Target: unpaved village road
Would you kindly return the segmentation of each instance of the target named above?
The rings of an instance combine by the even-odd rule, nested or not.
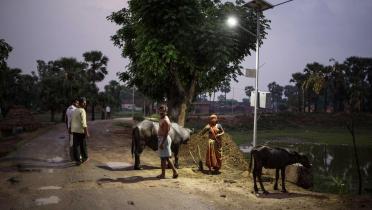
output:
[[[252,186],[251,181],[246,172],[242,172],[241,178],[235,179],[226,179],[230,171],[221,171],[226,176],[218,175],[206,175],[186,167],[182,167],[182,159],[179,179],[171,179],[171,171],[167,171],[168,179],[160,180],[154,177],[160,173],[159,160],[156,153],[147,149],[143,152],[142,161],[145,170],[137,171],[131,169],[133,161],[130,153],[131,135],[131,127],[117,127],[118,122],[130,123],[130,119],[117,119],[117,120],[89,122],[91,137],[88,141],[88,151],[90,158],[88,162],[80,166],[76,166],[70,161],[68,149],[68,138],[63,124],[52,126],[49,131],[33,139],[26,139],[25,143],[15,152],[0,159],[0,209],[84,209],[88,210],[99,209],[240,209],[372,209],[371,197],[342,197],[334,195],[315,193],[298,188],[290,184],[288,188],[292,193],[286,194],[274,192],[266,196],[257,196],[251,193]],[[266,183],[268,189],[272,191],[272,184]]]

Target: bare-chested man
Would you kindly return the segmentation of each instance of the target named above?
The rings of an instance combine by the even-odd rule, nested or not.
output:
[[[174,166],[172,161],[170,160],[171,156],[171,139],[169,135],[168,134],[170,130],[171,126],[171,123],[167,115],[167,106],[162,104],[159,108],[159,112],[160,116],[159,125],[158,135],[159,155],[161,159],[161,174],[157,176],[159,178],[164,180],[165,176],[166,163],[168,163],[168,166],[172,169],[173,173],[173,178],[177,178],[178,174]]]

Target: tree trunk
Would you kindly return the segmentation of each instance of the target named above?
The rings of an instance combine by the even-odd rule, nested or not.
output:
[[[187,104],[186,100],[182,102],[179,109],[178,122],[179,125],[183,127],[185,125],[186,113],[187,108]]]
[[[181,81],[179,76],[178,75],[176,67],[173,63],[170,63],[170,71],[173,77],[177,89],[176,94],[177,92],[177,99],[182,99],[176,103],[179,104],[178,124],[181,126],[185,126],[186,114],[187,108],[192,101],[193,100],[196,88],[197,81],[197,77],[196,72],[191,70],[192,71],[189,71],[194,73],[191,73],[192,79],[189,84],[188,83],[185,87],[184,85]]]

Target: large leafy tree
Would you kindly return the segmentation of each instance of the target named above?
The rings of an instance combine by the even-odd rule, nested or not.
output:
[[[243,1],[238,1],[237,4],[229,3],[222,3],[217,0],[181,0],[177,1],[167,0],[132,0],[128,2],[129,7],[113,13],[108,19],[122,26],[112,38],[115,45],[121,47],[123,56],[131,60],[127,70],[121,74],[121,79],[130,85],[134,85],[147,96],[158,101],[166,99],[170,108],[178,110],[178,123],[184,125],[187,107],[198,94],[215,89],[225,81],[229,81],[241,74],[240,62],[255,48],[255,38],[245,31],[238,28],[234,30],[226,28],[225,21],[228,14],[234,14],[241,19],[240,24],[251,31],[256,31],[256,15],[254,11],[242,6]],[[268,20],[260,16],[261,30],[261,37],[265,37],[268,26]]]
[[[72,99],[81,96],[85,95],[86,96],[92,91],[90,86],[88,80],[85,70],[85,64],[81,62],[74,58],[69,58],[63,57],[57,60],[47,62],[40,60],[37,61],[37,68],[39,77],[40,93],[40,97],[41,103],[44,109],[50,110],[51,114],[51,121],[55,121],[55,113],[58,112],[62,113],[61,118],[63,121],[66,107],[68,106]]]
[[[62,110],[63,105],[62,105],[65,101],[64,88],[60,88],[64,86],[64,80],[65,76],[63,72],[58,67],[57,69],[53,61],[46,62],[41,60],[37,60],[37,67],[38,73],[40,80],[40,99],[42,103],[44,109],[50,110],[51,116],[50,120],[55,122],[55,115],[57,111]]]
[[[22,70],[17,68],[8,68],[6,61],[9,55],[13,48],[2,39],[0,39],[0,106],[2,115],[5,116],[7,112],[12,105],[22,105],[28,108],[33,108],[37,106],[38,98],[38,79],[33,71],[31,75],[27,74],[22,74]]]
[[[97,100],[98,94],[98,89],[96,86],[96,82],[102,81],[104,79],[108,72],[107,71],[107,64],[109,59],[105,56],[104,56],[102,52],[98,51],[91,51],[89,52],[85,52],[83,55],[85,61],[88,66],[87,73],[88,78],[91,83],[90,101],[91,105],[91,109],[92,113],[91,118],[93,120],[95,120],[95,105]]]
[[[6,95],[5,91],[7,90],[7,78],[9,78],[9,74],[8,67],[6,61],[9,55],[12,50],[12,47],[2,39],[0,39],[0,106],[1,112],[4,116],[5,114],[6,104]]]
[[[346,82],[348,88],[347,91],[347,95],[349,99],[348,102],[349,106],[355,111],[367,111],[366,106],[368,98],[371,93],[368,91],[371,90],[371,83],[368,83],[371,79],[367,77],[371,74],[372,68],[372,59],[370,58],[352,57],[348,57],[344,62]]]

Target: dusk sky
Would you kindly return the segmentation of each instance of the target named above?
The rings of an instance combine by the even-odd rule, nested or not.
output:
[[[307,63],[316,61],[325,64],[329,64],[329,59],[333,58],[342,62],[346,57],[353,56],[372,57],[372,0],[295,0],[287,4],[265,11],[265,15],[272,21],[269,34],[260,51],[262,68],[260,74],[260,90],[267,90],[267,84],[273,80],[282,85],[288,84],[292,73],[302,71]],[[121,57],[121,50],[114,46],[109,37],[115,33],[118,27],[105,19],[112,12],[127,6],[127,1],[119,0],[0,0],[0,39],[4,39],[14,48],[8,60],[9,67],[20,68],[26,73],[36,70],[36,60],[41,59],[46,61],[53,60],[63,57],[75,57],[81,60],[84,52],[92,50],[100,50],[110,59],[108,67],[109,74],[104,81],[98,85],[102,88],[109,80],[117,79],[116,72],[124,70],[129,61]],[[254,86],[254,79],[241,77],[238,83],[232,83],[233,91],[227,95],[228,99],[233,97],[240,100],[245,97],[244,87],[248,85]],[[241,64],[247,68],[253,68],[255,64],[255,53]],[[274,5],[284,0],[268,0]]]

